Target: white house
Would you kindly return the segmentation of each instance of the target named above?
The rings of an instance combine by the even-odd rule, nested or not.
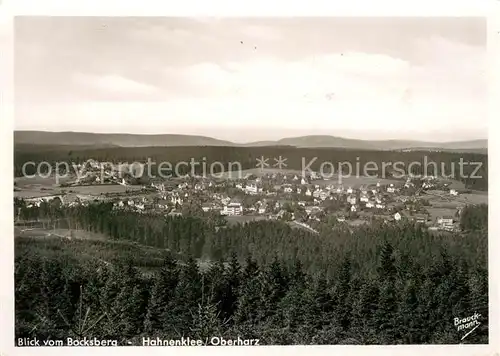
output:
[[[444,226],[448,226],[452,225],[454,220],[453,217],[449,216],[442,216],[437,219],[437,223],[440,225]]]
[[[356,212],[357,210],[357,209],[355,205],[352,205],[351,208],[351,212]]]
[[[245,192],[248,194],[257,194],[259,190],[256,184],[247,184],[245,188]]]
[[[311,196],[312,194],[311,190],[308,188],[307,189],[305,193],[306,196]]]
[[[351,204],[352,205],[356,204],[357,200],[355,196],[348,196],[347,198],[347,202]]]
[[[435,185],[429,182],[425,182],[422,184],[422,188],[427,189],[431,188]]]
[[[292,187],[288,186],[287,185],[284,189],[284,192],[287,193],[292,193],[293,191]]]
[[[387,186],[387,192],[392,193],[396,192],[395,191],[394,183],[393,185],[392,182],[388,188]]]
[[[380,203],[377,203],[376,206],[377,209],[384,209],[385,207],[385,205]]]
[[[366,207],[369,208],[373,208],[375,206],[373,202],[368,201],[367,203],[366,201]]]
[[[458,195],[458,192],[454,189],[450,189],[449,193],[451,194],[449,195],[456,196]]]
[[[394,219],[397,221],[400,221],[401,219],[401,214],[398,212],[397,211],[394,215]]]
[[[366,195],[361,195],[360,197],[360,201],[363,202],[367,202],[369,201],[369,197]]]
[[[224,206],[224,208],[221,212],[221,214],[226,215],[232,216],[237,215],[241,215],[243,210],[242,205],[243,204],[234,202],[233,203],[229,203],[229,204]]]
[[[296,190],[297,194],[301,194],[302,190],[299,186]]]
[[[352,194],[353,193],[353,189],[350,187],[349,187],[346,192],[348,193],[346,194]]]
[[[303,177],[301,180],[301,184],[304,185],[308,184],[308,183]]]
[[[175,205],[177,204],[182,205],[182,200],[178,194],[173,194],[171,197],[171,203]]]

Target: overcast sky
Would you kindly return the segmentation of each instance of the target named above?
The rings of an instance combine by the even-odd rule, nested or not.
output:
[[[262,18],[258,19],[87,17],[17,17],[15,23],[15,128],[27,130],[200,134],[240,142],[273,139],[297,135],[320,134],[369,139],[412,139],[444,141],[487,138],[486,23],[484,19],[464,18]]]

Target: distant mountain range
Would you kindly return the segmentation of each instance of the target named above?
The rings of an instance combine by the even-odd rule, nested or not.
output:
[[[119,134],[75,132],[19,131],[14,131],[14,145],[80,146],[87,148],[94,147],[137,147],[160,146],[226,146],[249,147],[276,146],[291,146],[307,148],[334,148],[380,150],[432,150],[478,152],[486,153],[488,145],[487,139],[482,139],[467,141],[441,142],[431,142],[404,140],[367,140],[353,139],[324,135],[315,135],[285,138],[275,141],[261,141],[242,144],[204,136],[171,134],[148,135],[144,134]]]

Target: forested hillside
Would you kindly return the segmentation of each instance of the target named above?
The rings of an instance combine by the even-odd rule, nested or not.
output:
[[[436,175],[463,181],[468,189],[487,190],[488,184],[488,156],[484,154],[417,151],[406,152],[324,148],[266,147],[219,147],[215,146],[165,147],[129,147],[90,149],[81,149],[76,145],[72,150],[69,146],[48,148],[23,145],[14,149],[14,176],[22,176],[24,163],[31,161],[36,163],[48,162],[55,168],[57,162],[67,162],[71,168],[72,163],[82,163],[89,159],[112,163],[127,162],[155,162],[151,167],[151,174],[158,176],[158,167],[161,162],[169,162],[173,167],[179,162],[189,162],[193,160],[200,163],[194,168],[197,174],[211,174],[210,170],[203,172],[203,162],[207,168],[214,162],[222,162],[225,171],[230,170],[230,163],[238,162],[243,170],[256,168],[257,158],[264,157],[271,158],[281,156],[286,158],[287,169],[303,170],[307,167],[319,171],[322,163],[330,162],[336,171],[339,163],[348,161],[353,168],[352,176],[365,175],[363,168],[367,162],[374,162],[376,169],[370,168],[370,174],[390,178],[395,171],[400,170],[406,173]],[[179,170],[180,175],[191,172],[191,166],[182,166]],[[36,166],[27,165],[26,174],[36,174]],[[220,165],[214,165],[213,174],[221,171]],[[461,166],[460,161],[473,163]],[[41,166],[43,174],[48,166]]]
[[[258,338],[262,344],[340,344],[459,343],[462,335],[453,325],[453,318],[469,316],[476,312],[482,315],[480,327],[463,342],[488,343],[488,316],[487,228],[484,224],[485,207],[470,207],[463,219],[465,233],[441,235],[431,234],[417,226],[400,224],[359,228],[351,232],[338,229],[316,235],[276,222],[257,222],[218,229],[208,220],[191,217],[167,217],[115,212],[108,203],[61,210],[52,206],[29,209],[17,200],[23,217],[48,219],[54,225],[103,232],[115,241],[130,241],[170,250],[172,254],[150,261],[155,272],[144,274],[133,259],[105,261],[89,260],[71,252],[82,241],[66,240],[34,240],[16,239],[16,337],[57,338],[80,334],[137,343],[142,336],[169,338],[184,336],[204,339],[211,336]],[[209,267],[201,270],[196,261],[200,258],[213,260]],[[79,324],[84,318],[88,327],[84,332]],[[471,213],[484,218],[470,220]]]

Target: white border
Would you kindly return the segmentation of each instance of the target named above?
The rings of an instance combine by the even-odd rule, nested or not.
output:
[[[497,53],[500,46],[500,1],[468,0],[437,1],[433,0],[417,1],[361,0],[323,1],[313,0],[272,2],[268,0],[249,1],[223,0],[184,0],[167,2],[159,0],[143,0],[136,2],[121,0],[90,0],[85,1],[65,0],[0,0],[0,65],[0,95],[1,101],[0,122],[2,126],[1,141],[3,146],[0,152],[5,170],[0,176],[2,193],[0,221],[2,228],[0,255],[1,294],[0,355],[21,355],[42,354],[53,355],[94,353],[99,354],[135,354],[145,352],[151,355],[163,355],[170,353],[189,355],[200,352],[208,354],[224,354],[231,355],[236,352],[251,355],[257,353],[294,355],[299,353],[314,355],[338,353],[342,355],[371,354],[375,355],[410,354],[420,355],[424,353],[440,355],[447,353],[455,355],[497,355],[500,351],[498,340],[500,334],[498,305],[499,299],[498,261],[496,257],[499,250],[499,222],[500,210],[498,202],[500,189],[496,184],[500,171],[495,163],[499,150],[500,143],[495,134],[499,133],[498,117],[500,102],[500,58]],[[218,347],[197,349],[193,348],[162,348],[158,347],[94,348],[90,350],[83,348],[13,348],[14,334],[13,266],[12,181],[13,79],[13,47],[12,17],[17,15],[98,16],[279,16],[479,16],[488,16],[488,45],[491,85],[489,119],[489,176],[492,183],[489,188],[489,200],[490,222],[489,228],[490,320],[490,345],[412,346],[273,346],[257,348],[246,348]]]

